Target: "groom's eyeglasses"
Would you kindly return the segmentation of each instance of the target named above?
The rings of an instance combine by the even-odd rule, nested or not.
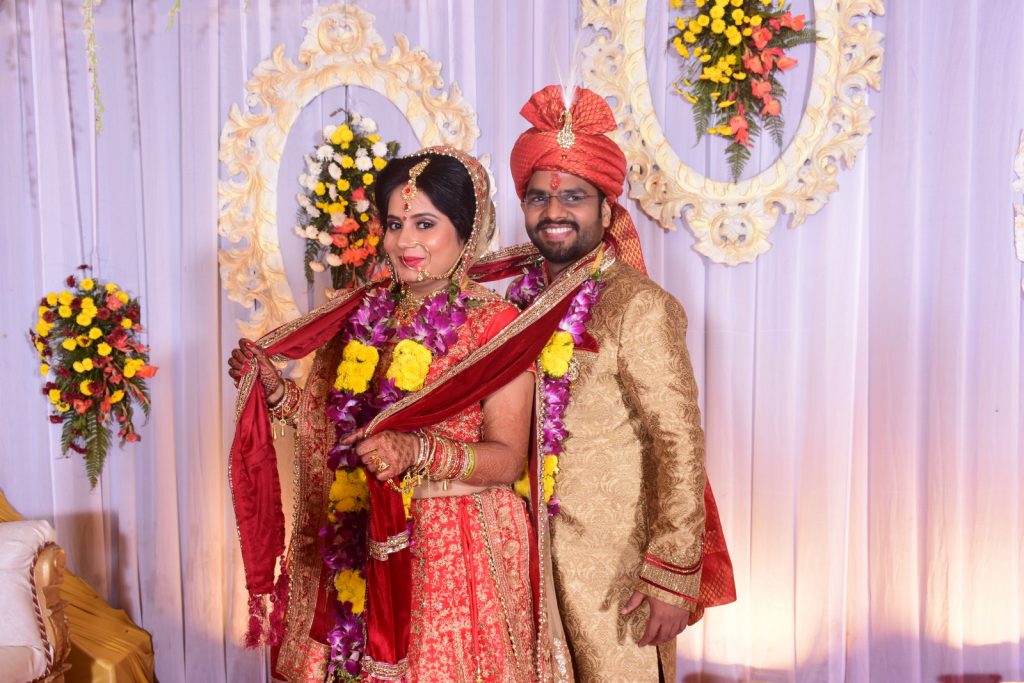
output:
[[[580,207],[587,199],[600,196],[597,194],[588,194],[580,192],[568,191],[556,194],[535,193],[529,194],[522,200],[522,204],[526,209],[535,210],[541,210],[547,208],[554,198],[566,209],[572,209]]]

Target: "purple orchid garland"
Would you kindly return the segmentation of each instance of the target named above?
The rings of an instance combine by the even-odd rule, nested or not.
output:
[[[367,294],[350,321],[343,340],[346,344],[353,340],[380,350],[391,338],[408,339],[422,343],[436,359],[447,354],[458,338],[458,328],[467,321],[468,297],[461,291],[442,290],[426,298],[411,323],[395,329],[392,322],[396,309],[395,297],[389,289],[379,288]],[[404,392],[396,387],[393,379],[381,378],[375,394],[368,391],[361,394],[334,390],[327,396],[326,415],[334,422],[336,434],[335,444],[328,453],[327,466],[333,471],[353,472],[363,465],[351,446],[340,443],[341,439],[372,420],[379,413],[402,397]],[[353,568],[366,580],[368,512],[364,509],[347,512],[334,512],[334,522],[329,520],[319,532],[324,541],[323,558],[333,575]],[[365,629],[362,615],[353,612],[351,602],[335,602],[335,626],[326,635],[331,651],[328,673],[344,680],[359,681],[361,660],[365,647]]]
[[[551,455],[560,457],[564,449],[564,442],[569,436],[564,423],[564,414],[567,409],[571,386],[569,376],[554,377],[542,372],[543,416],[541,422],[542,441],[541,446],[542,458]],[[595,274],[580,287],[558,325],[558,329],[569,334],[576,346],[582,343],[586,330],[586,323],[590,321],[592,307],[598,300],[604,285]],[[544,289],[544,272],[542,263],[528,268],[523,276],[511,284],[508,293],[509,300],[521,309],[533,302]],[[548,503],[548,515],[553,517],[559,514],[559,501],[554,492]]]

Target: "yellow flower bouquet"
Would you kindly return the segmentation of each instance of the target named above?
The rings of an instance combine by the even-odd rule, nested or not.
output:
[[[346,112],[343,124],[324,127],[322,140],[311,155],[305,157],[306,170],[298,179],[304,190],[296,196],[299,206],[294,232],[305,241],[305,271],[307,282],[312,283],[314,274],[330,270],[334,289],[365,284],[372,279],[381,260],[379,245],[382,235],[382,227],[371,211],[373,185],[377,176],[398,153],[399,145],[396,141],[384,142],[377,130],[377,123],[354,112]]]
[[[816,41],[819,37],[802,14],[794,16],[786,0],[670,0],[670,8],[687,12],[676,18],[670,33],[671,48],[684,60],[679,79],[674,83],[674,90],[692,105],[698,140],[705,135],[721,136],[730,142],[725,151],[733,181],[738,180],[750,155],[750,148],[762,129],[766,129],[778,146],[782,148],[784,125],[781,106],[785,93],[777,75],[798,65],[788,53],[794,46]],[[684,6],[691,2],[693,6],[689,13]]]
[[[150,401],[146,380],[156,373],[157,368],[149,364],[149,349],[141,343],[141,308],[139,302],[114,283],[104,283],[93,278],[71,275],[66,278],[65,289],[48,293],[39,301],[36,324],[30,331],[30,338],[40,361],[39,371],[44,379],[42,392],[51,403],[50,423],[62,425],[61,445],[64,454],[73,451],[83,456],[91,486],[96,485],[110,447],[112,429],[116,424],[121,445],[140,440],[133,419],[136,404],[148,417]]]

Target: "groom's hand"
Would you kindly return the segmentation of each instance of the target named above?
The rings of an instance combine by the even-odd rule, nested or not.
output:
[[[623,616],[633,613],[646,599],[650,607],[650,617],[644,634],[637,646],[658,645],[670,641],[680,634],[687,626],[690,613],[683,608],[675,606],[647,595],[636,590],[631,597],[622,611]]]

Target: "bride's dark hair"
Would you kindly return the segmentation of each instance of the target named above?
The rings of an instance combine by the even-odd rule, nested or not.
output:
[[[423,192],[438,209],[453,223],[460,241],[465,242],[471,235],[476,205],[473,184],[468,172],[460,161],[450,156],[428,153],[391,160],[378,176],[373,198],[382,226],[386,228],[389,200],[395,191],[401,192],[407,183],[411,168],[425,159],[430,159],[429,164],[418,176],[416,182],[417,192]]]

